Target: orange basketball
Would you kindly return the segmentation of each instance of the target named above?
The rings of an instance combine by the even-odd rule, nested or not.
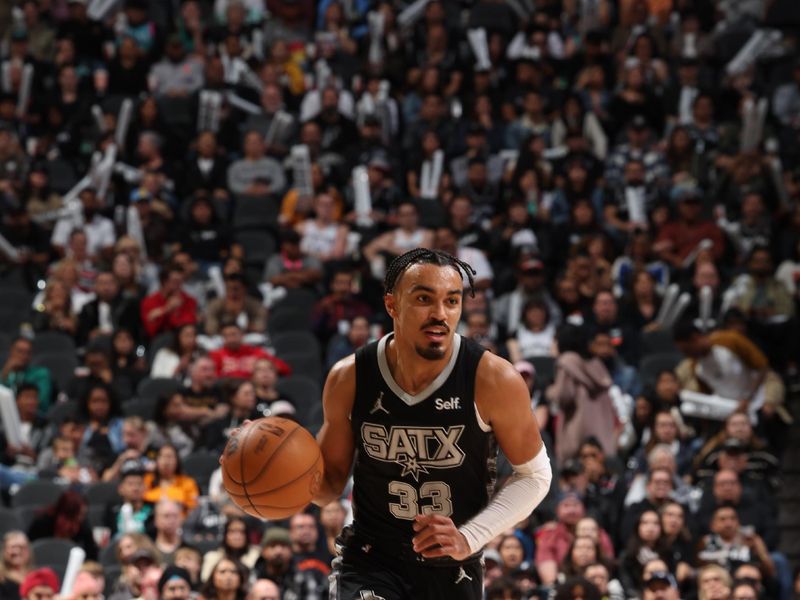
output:
[[[278,417],[266,417],[254,421],[242,429],[237,436],[230,439],[224,451],[222,467],[223,485],[233,501],[248,514],[265,519],[283,519],[299,512],[310,502],[319,489],[323,472],[323,461],[319,446],[313,436],[296,422]]]

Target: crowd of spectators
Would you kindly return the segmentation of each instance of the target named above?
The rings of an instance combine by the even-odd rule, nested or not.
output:
[[[487,599],[556,598],[751,600],[800,598],[800,581],[779,549],[777,489],[798,378],[800,273],[800,51],[797,34],[772,11],[791,3],[762,0],[318,0],[13,0],[0,4],[0,382],[12,391],[21,425],[0,437],[1,530],[0,598],[40,600],[59,592],[66,559],[54,560],[55,538],[83,547],[87,558],[65,599],[315,600],[325,598],[336,535],[352,515],[348,498],[273,524],[247,517],[226,497],[215,461],[233,429],[249,418],[281,414],[317,430],[323,376],[336,361],[389,330],[380,285],[388,260],[419,245],[454,253],[476,269],[473,293],[466,292],[460,332],[510,360],[525,379],[557,475],[548,499],[530,518],[492,543],[485,553]]]

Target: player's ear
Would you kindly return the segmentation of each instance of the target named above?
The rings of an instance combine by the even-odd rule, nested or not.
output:
[[[390,293],[384,294],[384,302],[386,310],[390,317],[396,318],[397,313],[394,294]]]

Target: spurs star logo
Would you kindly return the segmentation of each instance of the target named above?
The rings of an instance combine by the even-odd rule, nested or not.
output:
[[[388,415],[389,411],[382,405],[382,399],[384,395],[384,391],[381,391],[378,396],[373,407],[370,411],[370,414],[373,414],[379,411],[382,411]]]
[[[460,583],[461,581],[465,579],[469,581],[473,581],[472,577],[467,574],[463,567],[460,567],[459,570],[455,583],[456,584]]]
[[[365,590],[360,592],[361,600],[385,600],[385,598],[377,595],[374,591],[370,590]]]

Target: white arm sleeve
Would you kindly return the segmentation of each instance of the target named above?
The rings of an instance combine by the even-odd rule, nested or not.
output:
[[[552,477],[550,461],[544,445],[533,459],[521,465],[512,465],[514,473],[508,483],[493,496],[486,507],[468,522],[458,529],[465,537],[472,553],[478,552],[490,541],[501,533],[529,516],[544,498],[549,490]]]

